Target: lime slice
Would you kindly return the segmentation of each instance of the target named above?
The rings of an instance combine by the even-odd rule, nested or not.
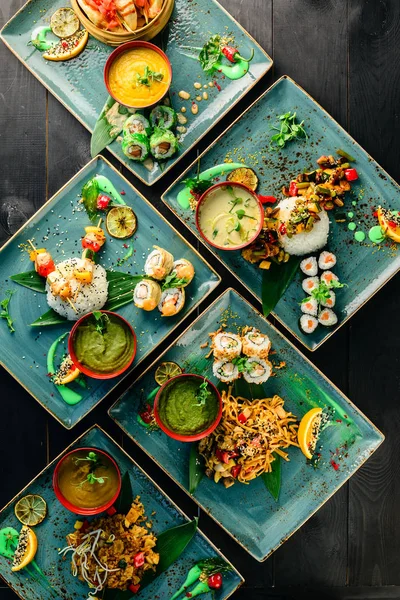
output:
[[[230,172],[226,179],[231,182],[241,183],[251,189],[251,190],[255,191],[258,185],[258,178],[254,170],[247,167],[240,167]]]
[[[107,231],[110,235],[118,239],[125,239],[131,237],[135,232],[137,228],[137,219],[135,214],[131,208],[127,206],[118,206],[113,208],[107,213],[106,224]]]
[[[47,512],[47,505],[45,500],[40,495],[27,495],[19,500],[14,507],[14,511],[17,518],[23,525],[34,526],[42,522],[46,516]]]
[[[52,16],[50,22],[50,26],[52,31],[57,37],[61,38],[65,38],[69,37],[73,35],[79,30],[80,24],[79,19],[71,8],[65,8],[65,7],[57,10]]]
[[[162,385],[171,378],[181,374],[182,370],[180,366],[174,362],[170,361],[168,362],[164,362],[159,365],[156,370],[155,375],[155,380],[158,385]]]

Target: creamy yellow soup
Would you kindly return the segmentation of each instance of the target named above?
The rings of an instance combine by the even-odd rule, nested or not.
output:
[[[215,245],[229,249],[242,246],[251,242],[255,237],[259,229],[261,218],[259,203],[246,189],[233,184],[229,186],[223,186],[210,191],[199,207],[198,220],[200,228],[205,237]]]
[[[168,90],[170,83],[170,74],[167,63],[163,57],[157,52],[150,48],[142,47],[138,47],[126,51],[120,54],[112,63],[109,70],[108,79],[109,86],[113,96],[121,103],[127,106],[138,108],[149,106],[161,100]]]

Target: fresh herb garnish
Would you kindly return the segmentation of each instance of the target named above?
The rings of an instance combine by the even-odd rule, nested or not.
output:
[[[199,401],[194,405],[197,406],[203,406],[205,405],[208,398],[208,397],[212,395],[212,393],[208,388],[208,383],[206,379],[204,379],[204,380],[200,385],[195,395],[196,400]]]
[[[299,138],[307,139],[307,134],[304,128],[304,120],[299,123],[296,122],[296,112],[291,113],[290,111],[286,113],[278,116],[279,126],[272,126],[272,130],[279,131],[271,137],[271,148],[282,148],[289,142]]]
[[[106,329],[109,322],[109,318],[107,314],[103,313],[100,311],[95,311],[92,313],[95,319],[96,323],[96,330],[100,335],[104,335],[104,333]]]
[[[218,229],[214,229],[212,235],[213,239],[215,239],[215,238],[218,234]]]
[[[228,203],[232,205],[229,211],[231,213],[235,206],[239,204],[243,203],[243,202],[242,198],[238,197],[235,196],[232,186],[226,186],[227,191],[231,194],[232,198]]]
[[[5,319],[7,323],[7,325],[11,333],[15,332],[13,325],[14,322],[10,315],[9,310],[9,306],[11,298],[14,293],[14,290],[6,290],[7,297],[3,299],[0,303],[0,306],[2,310],[0,312],[0,318]]]
[[[98,457],[97,453],[93,452],[89,452],[87,456],[86,457],[78,458],[74,458],[74,463],[77,464],[82,461],[88,461],[93,463],[94,468],[99,465],[100,461],[99,457]]]
[[[219,60],[221,55],[221,39],[220,35],[216,34],[211,37],[206,43],[201,50],[198,58],[200,62],[202,69],[206,72],[212,72],[216,64]]]
[[[232,567],[222,559],[215,557],[211,557],[206,559],[199,561],[198,565],[201,569],[204,574],[208,576],[212,575],[216,573],[222,573],[232,571]]]
[[[92,485],[97,482],[100,484],[104,484],[106,479],[108,479],[108,477],[98,477],[93,473],[92,472],[87,474],[87,479],[80,483],[81,487],[85,482],[86,481],[90,484]]]
[[[138,72],[136,75],[137,83],[140,85],[144,85],[148,87],[155,81],[162,81],[164,76],[162,73],[152,71],[147,65],[144,70],[144,74],[141,76]]]
[[[119,258],[118,257],[117,262],[119,266],[129,259],[133,254],[133,246],[134,245],[130,244],[126,253],[122,258]]]
[[[238,219],[240,220],[246,217],[253,220],[257,220],[256,218],[250,215],[246,214],[245,210],[244,209],[240,209],[234,212],[236,214]]]
[[[106,479],[109,477],[97,477],[95,474],[95,470],[101,466],[102,466],[101,459],[96,452],[89,452],[86,457],[76,458],[73,459],[75,465],[82,461],[89,462],[90,466],[90,471],[86,476],[78,485],[78,487],[81,487],[87,482],[92,485],[95,483],[104,484]]]
[[[311,296],[306,298],[301,301],[301,304],[305,303],[315,298],[319,304],[323,303],[325,300],[329,299],[331,294],[330,292],[332,288],[343,288],[348,284],[343,284],[336,280],[332,280],[328,284],[324,282],[320,282],[318,286],[311,291]]]
[[[185,186],[189,188],[192,193],[199,195],[201,195],[211,187],[214,185],[212,180],[204,178],[200,180],[200,159],[198,159],[197,166],[197,172],[195,178],[188,178],[183,180],[182,182]]]
[[[123,559],[121,559],[118,563],[118,567],[121,569],[126,569],[127,565],[127,562]]]
[[[166,277],[164,282],[162,286],[162,291],[163,291],[170,288],[177,288],[181,287],[189,281],[185,278],[181,278],[177,277],[175,273],[172,273]]]
[[[232,359],[232,363],[236,366],[237,366],[239,374],[240,373],[247,372],[252,369],[251,368],[252,363],[250,363],[246,357],[234,357],[236,358]]]

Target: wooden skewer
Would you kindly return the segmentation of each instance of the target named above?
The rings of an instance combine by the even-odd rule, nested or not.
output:
[[[78,282],[78,286],[74,295],[74,302],[76,302],[81,286],[81,282]]]
[[[35,247],[30,239],[27,240],[31,247],[32,247],[33,251],[37,252],[36,251],[36,248]]]
[[[97,226],[99,229],[103,220],[103,218],[100,218],[99,222]]]
[[[67,300],[73,309],[76,313],[78,312],[75,306],[69,297],[67,297]]]

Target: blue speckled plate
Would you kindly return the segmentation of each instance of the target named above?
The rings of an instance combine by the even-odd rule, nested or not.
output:
[[[180,136],[181,147],[178,153],[164,165],[163,171],[156,163],[150,171],[144,166],[129,160],[122,152],[119,141],[114,141],[109,147],[110,151],[147,185],[152,185],[195,145],[244,95],[272,66],[272,60],[250,35],[214,0],[176,0],[174,11],[167,30],[163,36],[163,47],[171,62],[173,70],[173,82],[171,88],[171,97],[174,108],[178,111],[184,104],[187,108],[187,131]],[[40,52],[28,45],[32,29],[41,24],[48,25],[54,10],[69,4],[64,0],[29,0],[25,6],[16,14],[2,30],[2,38],[9,48],[57,99],[89,130],[93,131],[97,119],[107,98],[107,93],[103,80],[103,67],[109,55],[113,49],[91,37],[86,48],[81,55],[70,61],[54,63],[43,60]],[[193,101],[198,93],[193,86],[194,80],[204,84],[212,80],[203,73],[199,62],[183,54],[182,46],[202,46],[213,33],[234,35],[235,42],[244,56],[248,56],[252,47],[256,51],[248,74],[240,80],[231,81],[217,74],[216,80],[221,88],[221,92],[215,87],[208,89],[209,99],[199,102],[199,112],[195,117],[191,112],[191,101],[183,102],[178,96],[178,91],[185,90],[191,93]]]
[[[365,416],[319,371],[242,297],[233,290],[226,290],[131,387],[110,409],[109,414],[132,439],[137,443],[187,492],[188,486],[188,461],[190,445],[174,441],[160,431],[150,433],[137,422],[137,414],[141,399],[155,389],[154,372],[160,360],[171,360],[177,362],[188,372],[198,372],[216,382],[212,372],[212,359],[204,359],[210,348],[200,348],[202,342],[207,342],[209,333],[218,329],[222,322],[227,323],[227,331],[236,331],[238,327],[253,325],[268,335],[272,343],[271,360],[275,366],[284,361],[286,366],[278,370],[263,386],[266,398],[276,394],[285,399],[285,408],[300,418],[311,408],[318,406],[330,410],[330,426],[325,428],[320,437],[321,460],[317,469],[312,468],[297,447],[289,450],[290,462],[282,461],[282,486],[278,502],[273,501],[259,477],[248,485],[236,484],[228,489],[205,477],[200,483],[194,495],[194,500],[255,558],[260,561],[264,560],[322,506],[364,462],[373,453],[383,440],[383,436]],[[338,470],[333,469],[332,460],[339,465]]]
[[[37,247],[45,247],[52,253],[55,263],[82,252],[80,240],[89,221],[79,202],[82,185],[96,174],[101,174],[109,178],[117,190],[125,192],[124,201],[133,208],[138,218],[138,229],[133,238],[119,241],[108,236],[99,261],[104,267],[134,274],[143,273],[144,260],[154,244],[161,246],[166,245],[176,258],[185,257],[193,263],[196,274],[192,284],[186,288],[186,302],[182,311],[175,317],[162,318],[158,310],[146,312],[136,308],[133,303],[118,309],[119,313],[131,322],[136,332],[138,344],[134,367],[170,333],[214,288],[221,279],[202,258],[147,200],[138,193],[125,178],[104,159],[100,157],[90,162],[32,217],[1,250],[1,272],[0,294],[2,299],[7,289],[15,290],[10,305],[10,312],[15,321],[15,333],[9,333],[4,319],[0,324],[1,332],[0,361],[11,374],[56,418],[67,428],[71,428],[89,412],[123,377],[107,380],[87,379],[88,389],[76,388],[83,396],[82,401],[72,407],[65,403],[47,376],[46,355],[51,344],[60,334],[70,329],[74,322],[67,322],[63,325],[42,327],[29,327],[31,323],[48,310],[45,295],[17,285],[9,280],[10,275],[31,270],[32,266],[27,252],[17,247],[33,238]],[[127,253],[123,242],[132,243],[134,251],[133,257],[118,267],[116,261]]]
[[[377,247],[368,241],[368,230],[378,222],[372,213],[379,204],[400,210],[400,187],[307,93],[288,77],[283,77],[276,83],[224,132],[201,157],[201,171],[227,161],[244,162],[258,173],[260,180],[259,193],[282,198],[281,188],[299,173],[316,168],[316,160],[323,154],[334,154],[339,147],[346,150],[357,159],[355,165],[359,173],[359,179],[353,187],[351,194],[347,194],[345,207],[329,214],[331,222],[328,249],[337,255],[337,264],[333,270],[349,286],[337,291],[335,311],[338,315],[338,326],[331,328],[319,326],[312,335],[302,333],[299,326],[300,309],[299,303],[305,295],[301,287],[302,276],[300,272],[276,307],[273,314],[292,334],[311,350],[315,350],[343,324],[400,269],[400,256],[398,245]],[[297,111],[298,119],[304,120],[309,141],[294,141],[278,152],[270,150],[271,124],[276,124],[276,117],[288,111]],[[262,270],[244,260],[239,252],[221,251],[212,248],[218,257],[241,281],[257,299],[261,299]],[[176,199],[182,187],[180,180],[192,175],[197,165],[193,164],[164,194],[162,199],[199,238],[192,211],[182,209]],[[347,229],[350,221],[356,225],[357,230],[366,233],[366,242],[360,243],[355,240],[353,231]],[[336,223],[334,216],[344,212],[345,223]]]
[[[61,559],[57,553],[58,549],[66,546],[66,535],[73,530],[76,517],[62,506],[55,497],[52,487],[53,470],[56,463],[67,450],[77,447],[93,446],[110,453],[116,461],[123,475],[129,470],[134,496],[139,495],[145,507],[147,515],[152,515],[153,529],[156,535],[170,528],[185,522],[188,518],[128,455],[102,430],[98,426],[94,426],[79,438],[48,466],[0,512],[0,528],[10,526],[19,530],[21,526],[14,514],[14,505],[19,498],[27,494],[39,494],[47,501],[48,513],[43,523],[34,528],[38,539],[38,550],[35,560],[42,569],[60,600],[80,600],[87,598],[89,589],[85,583],[72,576],[70,568],[70,561]],[[207,537],[199,531],[195,536],[179,559],[150,585],[141,591],[140,596],[143,600],[167,600],[182,584],[189,569],[200,559],[217,556],[224,558]],[[0,556],[0,574],[11,588],[24,600],[41,600],[51,597],[45,587],[22,572],[14,574],[10,569],[10,562]],[[218,600],[225,600],[242,584],[243,579],[239,573],[234,569],[225,576],[223,588],[215,594]]]

